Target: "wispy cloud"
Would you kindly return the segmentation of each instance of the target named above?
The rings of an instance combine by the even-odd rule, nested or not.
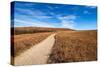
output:
[[[42,11],[34,9],[35,10],[30,9],[26,9],[16,8],[16,12],[17,11],[15,14],[15,17],[17,17],[16,13],[18,13],[19,13],[18,18],[19,16],[23,18],[24,17],[30,18],[28,17],[35,18],[46,19],[53,18],[50,16],[46,15],[46,13]],[[53,13],[51,12],[49,11],[49,13]]]
[[[25,24],[25,26],[33,26],[33,27],[56,27],[56,28],[74,28],[74,27],[76,23],[74,21],[76,19],[76,16],[73,15],[64,16],[64,17],[55,17],[58,18],[62,22],[56,23],[55,24],[51,22],[51,23],[50,22],[43,22],[43,21],[36,20],[35,22],[32,19],[25,19],[25,20],[22,20],[22,19],[14,19],[14,22],[15,22],[15,26],[21,26],[21,25],[17,25],[17,24]],[[58,24],[60,23],[61,25],[59,26]],[[47,16],[44,16],[44,18]],[[48,18],[49,18],[49,17]],[[58,25],[58,26],[57,26]]]
[[[76,16],[74,15],[66,15],[68,16],[60,17],[60,19],[69,20],[75,20],[76,18]]]
[[[54,7],[48,6],[47,7],[49,10],[45,10],[48,11],[46,13],[42,11],[38,10],[34,9],[36,8],[30,9],[26,9],[16,8],[16,11],[18,11],[18,13],[23,12],[17,16],[17,15],[14,16],[18,19],[15,19],[15,24],[17,27],[17,24],[21,24],[25,24],[25,26],[29,26],[42,27],[54,27],[67,28],[74,28],[75,24],[74,19],[75,21],[76,17],[75,15],[69,15],[65,16],[61,17],[63,16],[60,17],[60,15],[56,15],[55,12],[51,11],[50,10],[53,10],[55,8],[60,8],[58,6]],[[41,21],[38,19],[51,19],[52,21],[51,17],[52,19],[54,15],[55,17],[56,18],[62,22],[56,23],[55,24],[51,22],[52,23],[48,22]],[[51,16],[46,15],[47,13],[51,15],[53,16]],[[28,4],[24,4],[27,5],[28,7]],[[20,17],[18,20],[19,15]],[[30,5],[32,5],[31,3]],[[35,19],[35,23],[34,21]],[[20,26],[22,25],[18,25]],[[62,25],[59,25],[60,24]]]
[[[26,8],[27,9],[17,8],[16,7],[15,11],[21,13],[27,14],[27,16],[30,15],[30,16],[34,16],[45,15],[45,13],[39,10],[33,9],[35,8],[30,9]]]
[[[42,22],[38,21],[37,22],[33,22],[30,20],[31,21],[27,20],[14,19],[15,25],[16,26],[21,26],[16,24],[25,24],[26,27],[30,26],[37,27],[55,27],[55,26],[46,22]]]
[[[62,28],[69,28],[73,29],[75,25],[75,22],[71,20],[72,21],[66,21],[64,20],[60,23],[62,23]]]
[[[66,28],[74,28],[75,24],[76,26],[75,20],[77,16],[73,15],[67,15],[69,16],[59,17],[59,18],[61,21],[61,27]]]
[[[82,12],[85,14],[92,14],[88,11],[86,10]]]
[[[87,22],[91,24],[91,25],[87,25],[89,26],[87,27],[96,28],[92,26],[93,25],[97,25],[95,24],[96,22],[96,6],[85,6],[73,5],[73,6],[71,5],[67,6],[69,5],[51,4],[53,5],[48,4],[32,3],[23,3],[17,2],[17,4],[13,7],[15,7],[14,10],[15,8],[14,16],[15,20],[14,18],[14,25],[17,26],[26,26],[41,27],[49,27],[64,28],[75,28],[73,29],[79,28],[83,28],[83,30],[86,26]],[[81,26],[85,25],[84,26],[84,27]],[[89,20],[90,19],[92,20]]]

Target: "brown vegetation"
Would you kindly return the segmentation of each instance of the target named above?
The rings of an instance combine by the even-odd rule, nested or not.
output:
[[[36,27],[17,27],[13,28],[12,26],[11,31],[11,36],[12,34],[11,41],[11,55],[13,56],[17,56],[18,55],[27,49],[36,44],[43,40],[52,33],[53,33],[57,31],[71,30],[71,29],[57,28],[50,28]]]
[[[12,36],[12,45],[11,43],[12,50],[11,55],[13,56],[17,56],[18,55],[27,49],[33,46],[46,38],[53,33],[48,32],[48,33],[43,32],[45,33],[41,33],[29,34],[24,34],[16,35]]]
[[[57,33],[55,37],[56,41],[52,49],[52,54],[51,52],[50,56],[48,60],[48,63],[55,63],[70,62],[74,62],[78,61],[76,62],[83,61],[90,61],[97,60],[97,31],[95,30],[91,31],[75,31],[69,32],[65,31],[63,32],[59,32],[58,35]]]
[[[12,39],[11,44],[12,42],[11,46],[11,50],[12,48],[11,53],[12,57],[14,57],[18,56],[18,55],[36,44],[37,44],[42,41],[46,38],[53,33],[56,33],[55,39],[55,43],[52,49],[52,51],[47,62],[48,63],[58,63],[67,62],[86,61],[97,60],[97,31],[95,30],[88,31],[90,30],[84,31],[76,31],[71,29],[57,28],[49,28],[33,27],[20,27],[16,28],[12,28],[12,36],[11,41]]]
[[[73,29],[61,28],[51,28],[39,27],[18,27],[10,29],[13,31],[12,34],[22,34],[35,33],[39,33],[42,32],[40,33],[45,32],[51,32],[64,31],[71,30]]]

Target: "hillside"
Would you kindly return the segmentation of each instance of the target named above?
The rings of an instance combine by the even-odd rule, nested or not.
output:
[[[43,32],[51,32],[64,31],[72,31],[72,29],[64,28],[51,28],[39,27],[14,27],[16,28],[11,28],[12,32],[11,34],[24,34],[33,33],[37,33],[40,32],[38,33]]]

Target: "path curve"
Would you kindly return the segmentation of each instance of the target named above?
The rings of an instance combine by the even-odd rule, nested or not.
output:
[[[14,61],[14,65],[25,65],[38,64],[45,64],[46,63],[48,58],[51,51],[52,46],[54,45],[55,40],[54,36],[57,34],[53,34],[51,35],[44,40],[38,44],[36,44],[36,46],[31,47],[31,48],[19,55],[20,56],[15,57]]]

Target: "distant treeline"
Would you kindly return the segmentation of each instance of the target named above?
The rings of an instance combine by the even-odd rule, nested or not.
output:
[[[37,27],[13,27],[11,28],[11,32],[12,36],[14,33],[15,35],[19,34],[23,34],[34,33],[47,32],[51,32],[62,31],[71,30],[73,29],[61,28],[49,28]]]

